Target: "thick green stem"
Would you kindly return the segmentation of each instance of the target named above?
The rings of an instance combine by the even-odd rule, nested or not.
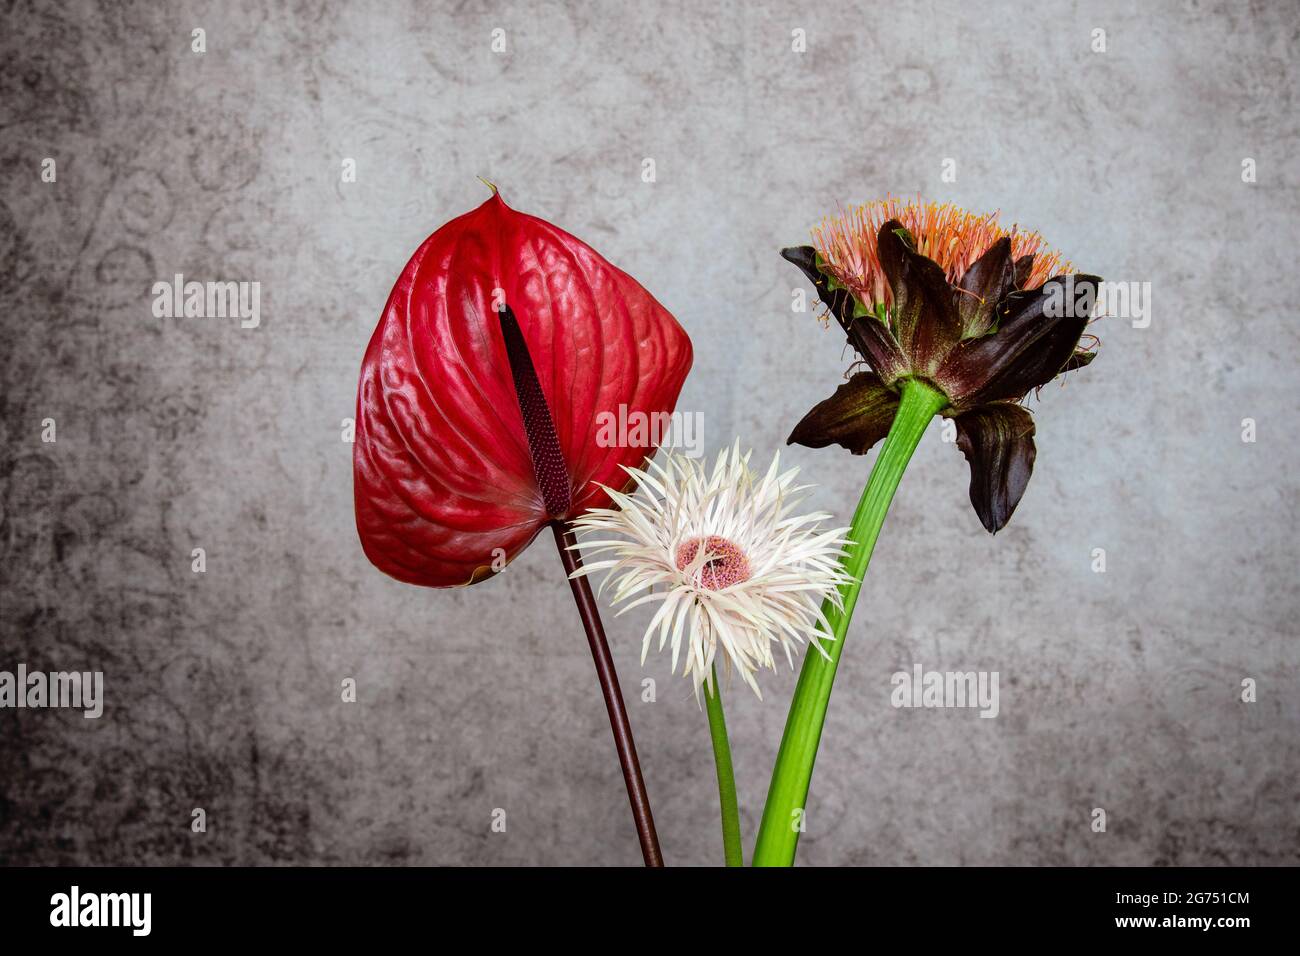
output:
[[[712,675],[713,693],[706,687],[707,709],[718,781],[725,863],[729,867],[743,867],[743,856],[736,788],[728,738],[722,704],[720,684],[714,667]]]
[[[904,384],[899,408],[868,480],[852,521],[843,567],[852,580],[841,588],[842,610],[829,601],[822,606],[835,639],[826,645],[830,660],[813,648],[808,648],[793,697],[768,794],[753,859],[754,866],[792,866],[800,834],[803,830],[806,800],[836,670],[844,646],[846,633],[872,552],[889,507],[903,473],[932,417],[948,403],[944,395],[916,379]]]

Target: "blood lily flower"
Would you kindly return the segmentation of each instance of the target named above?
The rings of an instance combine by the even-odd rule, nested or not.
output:
[[[1096,353],[1079,346],[1092,313],[1100,278],[1073,274],[1057,253],[1044,249],[1041,235],[1001,227],[997,214],[975,215],[950,204],[925,204],[888,199],[851,210],[814,230],[814,245],[785,249],[781,254],[805,273],[870,370],[855,374],[796,425],[789,442],[818,448],[835,443],[861,455],[886,436],[897,412],[904,383],[920,380],[941,395],[940,414],[955,420],[958,444],[971,465],[970,498],[985,528],[994,534],[1007,524],[1026,487],[1035,459],[1034,420],[1021,402],[1026,395],[1062,373],[1087,365]]]
[[[793,514],[809,486],[796,486],[797,467],[780,473],[778,455],[761,478],[749,468],[751,453],[741,454],[739,444],[720,453],[711,471],[699,461],[674,453],[641,469],[627,469],[638,485],[634,495],[606,489],[618,508],[590,510],[573,524],[590,556],[611,555],[586,564],[579,574],[608,570],[601,592],[613,583],[612,604],[632,599],[620,613],[642,604],[658,605],[642,638],[643,664],[657,635],[661,652],[671,639],[673,673],[684,656],[683,675],[712,693],[714,661],[720,651],[725,671],[734,669],[759,697],[763,696],[754,675],[760,669],[776,670],[775,645],[793,668],[793,651],[807,641],[814,644],[829,635],[821,602],[837,599],[837,586],[846,580],[839,566],[846,528],[822,529],[828,513]]]
[[[1079,347],[1096,301],[1099,278],[1072,274],[1057,254],[1043,248],[1041,237],[1000,226],[996,215],[975,215],[952,206],[886,199],[830,219],[814,232],[815,245],[784,249],[782,255],[805,273],[870,370],[855,374],[797,424],[789,441],[818,448],[837,443],[860,455],[884,439],[854,515],[843,567],[851,582],[841,591],[841,603],[824,605],[834,638],[828,658],[806,656],[792,701],[755,848],[755,865],[792,865],[799,834],[790,817],[803,812],[835,674],[864,576],[900,478],[935,413],[955,419],[958,441],[971,467],[970,498],[985,528],[993,534],[1005,526],[1023,494],[1034,464],[1034,422],[1021,400],[1063,372],[1089,364],[1094,354]]]

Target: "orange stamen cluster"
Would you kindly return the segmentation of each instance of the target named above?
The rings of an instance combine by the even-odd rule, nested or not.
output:
[[[997,212],[983,215],[971,213],[949,203],[938,204],[887,197],[827,218],[812,231],[814,245],[832,273],[863,303],[873,307],[880,303],[892,308],[892,294],[877,256],[877,237],[882,224],[896,218],[912,235],[917,251],[931,259],[944,269],[950,283],[956,284],[968,268],[999,238],[1010,236],[1013,259],[1033,254],[1033,265],[1022,287],[1029,290],[1041,286],[1045,280],[1072,268],[1057,252],[1045,248],[1041,234],[1000,226]]]

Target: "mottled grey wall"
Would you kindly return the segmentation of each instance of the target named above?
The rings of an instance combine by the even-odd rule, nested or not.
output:
[[[542,540],[499,578],[465,591],[423,591],[384,578],[364,559],[353,529],[350,452],[339,423],[352,414],[360,357],[394,277],[428,232],[486,198],[477,174],[496,181],[512,205],[571,229],[639,278],[688,328],[697,356],[679,407],[702,412],[710,450],[739,436],[766,456],[848,367],[841,336],[790,310],[798,275],[775,254],[838,204],[918,191],[1036,227],[1080,266],[1111,279],[1152,283],[1151,327],[1103,320],[1101,358],[1037,402],[1038,470],[1009,529],[989,538],[966,501],[967,466],[934,423],[901,487],[851,631],[813,787],[803,863],[1195,864],[1300,862],[1296,392],[1300,147],[1300,9],[1293,3],[1112,3],[541,4],[362,3],[6,4],[0,40],[0,262],[3,629],[0,668],[103,669],[108,703],[99,721],[64,711],[0,710],[0,860],[15,863],[636,863],[640,860],[587,649],[552,549]],[[664,658],[650,659],[658,702],[629,701],[667,860],[681,865],[721,860],[706,720]],[[794,676],[782,671],[761,704],[737,684],[728,695],[747,842],[754,835]],[[911,666],[999,671],[1002,714],[891,708],[889,675]],[[261,282],[262,326],[151,315],[150,285],[174,275]],[[814,503],[847,517],[871,463],[836,451],[789,450],[819,488]],[[637,613],[608,623],[626,689],[639,687]],[[341,703],[340,680],[356,677],[360,701]],[[190,833],[191,808],[207,809],[208,833]],[[1090,831],[1091,808],[1108,810],[1108,833]],[[357,159],[358,182],[340,183],[342,158]],[[488,832],[495,807],[508,810],[506,834]],[[1258,702],[1238,700],[1244,677],[1258,681]],[[190,52],[193,28],[206,29],[207,53]],[[192,548],[206,549],[207,573],[191,572]],[[1093,548],[1107,549],[1107,573],[1092,573]],[[957,183],[940,181],[943,159],[957,160]],[[43,158],[57,160],[57,182],[41,182]],[[1258,182],[1241,181],[1244,157],[1257,161]],[[57,442],[41,442],[44,418],[57,420]],[[1257,422],[1258,441],[1242,443],[1242,419]],[[791,51],[793,29],[806,30],[807,53]],[[1106,29],[1107,52],[1091,50],[1093,28]],[[656,160],[657,182],[641,181],[643,158]]]

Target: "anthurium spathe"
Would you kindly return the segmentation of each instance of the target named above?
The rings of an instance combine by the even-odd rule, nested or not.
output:
[[[672,411],[693,357],[690,341],[676,320],[636,280],[609,263],[584,242],[544,220],[515,211],[495,192],[482,206],[443,225],[418,248],[398,277],[363,360],[357,403],[354,481],[357,528],[366,554],[381,571],[408,583],[438,587],[470,584],[487,577],[513,559],[549,521],[573,517],[610,501],[601,484],[621,487],[628,481],[622,466],[638,467],[653,447],[633,438],[621,445],[596,441],[601,412],[634,418]],[[544,493],[521,411],[502,322],[506,307],[512,313],[545,400],[562,466],[561,488]]]
[[[817,448],[835,443],[861,455],[886,436],[898,410],[904,383],[919,380],[941,395],[940,414],[955,419],[958,443],[971,465],[970,499],[986,529],[995,533],[1007,524],[1026,487],[1035,458],[1033,418],[1020,400],[1061,373],[1087,365],[1096,353],[1079,347],[1096,300],[1098,277],[1072,274],[1058,254],[1044,248],[1041,236],[999,226],[997,214],[976,215],[949,204],[904,203],[892,198],[848,211],[814,231],[814,245],[785,249],[782,254],[805,273],[870,370],[855,374],[797,424],[789,441]]]

